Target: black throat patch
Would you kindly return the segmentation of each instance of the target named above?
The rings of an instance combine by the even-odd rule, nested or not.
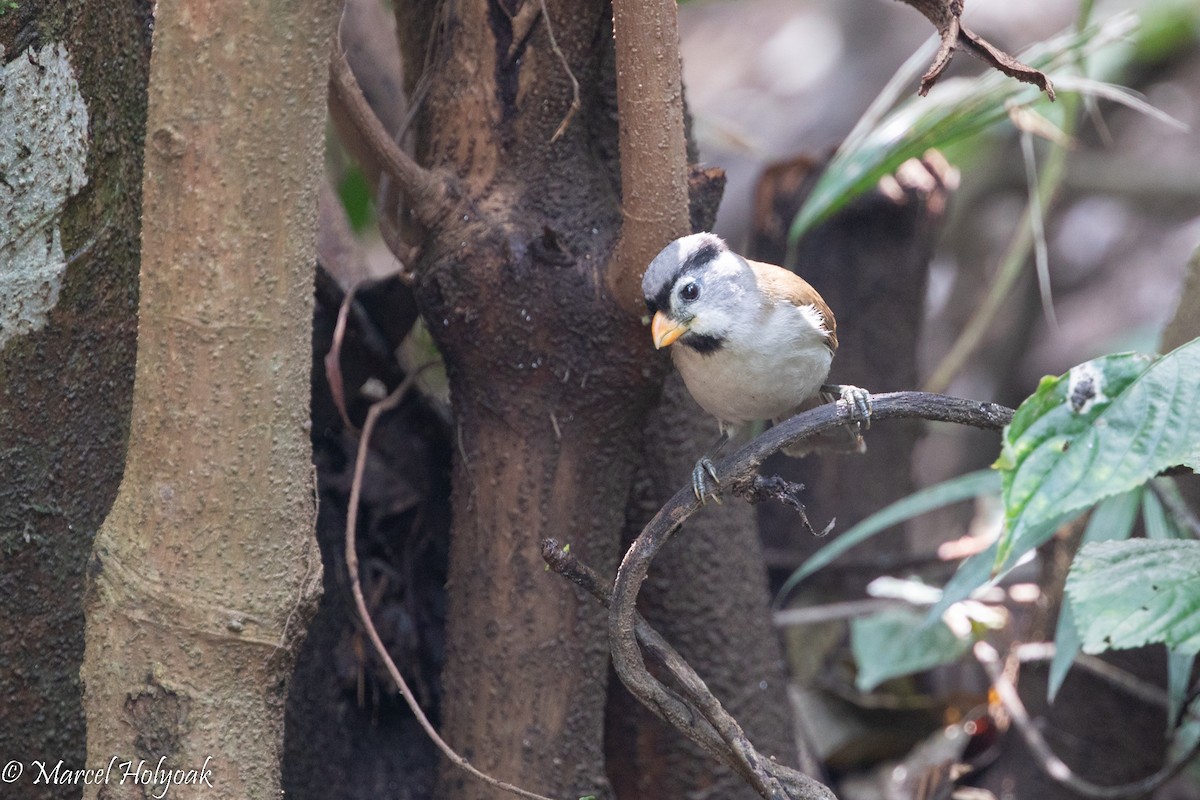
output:
[[[688,332],[679,339],[679,343],[686,346],[695,351],[704,355],[711,354],[721,349],[725,342],[724,338],[705,334],[699,334],[692,332]]]

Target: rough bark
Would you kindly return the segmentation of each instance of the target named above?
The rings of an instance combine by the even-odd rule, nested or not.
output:
[[[113,508],[96,537],[89,573],[84,668],[89,765],[107,764],[112,757],[151,769],[187,770],[225,797],[278,797],[284,691],[292,660],[319,588],[320,566],[312,533],[313,511],[307,406],[316,198],[321,168],[327,57],[335,6],[322,0],[284,9],[236,3],[158,4],[149,90],[137,366],[125,476]],[[145,786],[111,783],[87,788],[85,796],[140,797]]]
[[[620,311],[607,290],[606,274],[621,228],[611,19],[606,4],[526,3],[442,5],[432,18],[424,4],[397,7],[410,94],[420,78],[427,90],[416,124],[417,157],[424,166],[457,176],[457,205],[429,227],[416,265],[418,302],[448,364],[457,427],[444,728],[446,739],[482,770],[527,788],[558,795],[608,794],[603,769],[603,715],[606,679],[603,611],[544,568],[537,548],[542,537],[555,535],[602,569],[613,569],[645,412],[655,400],[665,364],[654,361],[638,317]],[[445,774],[440,794],[454,797],[495,796],[456,774]],[[556,139],[573,100],[572,74],[579,86],[582,106]]]
[[[777,637],[771,626],[765,567],[755,525],[755,509],[736,498],[720,506],[711,506],[688,522],[678,541],[665,548],[643,590],[638,606],[645,616],[699,673],[719,700],[740,723],[755,746],[787,766],[797,763],[785,674]],[[609,771],[619,798],[708,796],[726,798],[749,798],[759,796],[740,775],[709,757],[670,726],[656,718],[621,687],[611,694],[608,727]],[[647,424],[647,470],[630,514],[629,541],[677,490],[688,483],[696,459],[715,436],[715,428],[692,400],[677,375],[669,377],[662,404]]]
[[[44,264],[49,264],[48,229],[34,231],[15,224],[48,172],[25,184],[21,179],[32,164],[61,175],[70,127],[61,123],[59,102],[77,92],[85,111],[80,169],[87,182],[62,199],[62,210],[43,217],[58,233],[61,286],[40,330],[2,331],[0,349],[0,553],[0,695],[0,754],[26,763],[26,774],[3,790],[27,798],[78,796],[78,789],[33,783],[34,758],[75,768],[84,767],[84,721],[78,672],[83,656],[83,581],[92,537],[112,502],[121,474],[133,375],[145,82],[150,49],[149,2],[115,3],[102,1],[23,3],[0,17],[0,43],[5,51],[0,79],[0,203],[0,308],[22,303],[27,289],[12,284],[31,263],[15,251],[40,240]],[[25,104],[36,96],[20,95],[14,70],[28,70],[43,92],[36,112]],[[59,46],[74,78],[75,90],[60,80]]]

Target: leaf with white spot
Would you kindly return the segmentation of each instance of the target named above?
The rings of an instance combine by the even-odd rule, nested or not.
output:
[[[1120,354],[1099,358],[1075,367],[1064,376],[1043,378],[1035,394],[1022,404],[1005,430],[1000,458],[995,465],[1001,472],[1002,497],[1006,508],[1006,529],[998,545],[995,569],[1000,570],[1054,534],[1049,522],[1083,511],[1102,499],[1133,489],[1166,468],[1178,465],[1200,467],[1200,339],[1196,339],[1159,358],[1138,354]]]

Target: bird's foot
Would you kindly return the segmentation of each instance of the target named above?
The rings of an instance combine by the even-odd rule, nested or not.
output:
[[[692,484],[695,495],[702,505],[706,504],[708,495],[718,504],[722,504],[716,488],[720,486],[712,460],[706,456],[697,462],[692,473]],[[708,482],[709,478],[715,484],[715,488],[708,488]]]
[[[860,431],[864,431],[870,428],[873,405],[871,394],[867,390],[851,385],[834,384],[822,386],[821,392],[834,396],[846,403],[850,412],[850,421],[856,423]]]

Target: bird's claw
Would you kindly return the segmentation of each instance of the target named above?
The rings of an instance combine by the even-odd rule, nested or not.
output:
[[[873,409],[872,395],[867,390],[851,385],[828,385],[822,388],[822,391],[835,395],[847,404],[850,414],[850,421],[857,423],[860,431],[865,431],[870,428]]]
[[[709,477],[718,488],[720,484],[713,462],[709,457],[704,457],[697,462],[692,473],[692,486],[696,497],[702,505],[706,504],[707,496],[711,496],[714,501],[719,505],[721,501],[716,489],[709,489],[706,483]]]

